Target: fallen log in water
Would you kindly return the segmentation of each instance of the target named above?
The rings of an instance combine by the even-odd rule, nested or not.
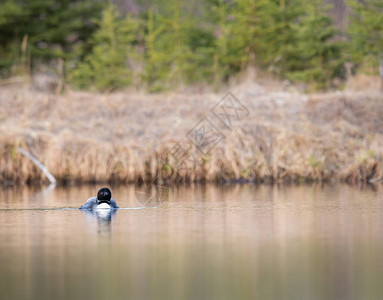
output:
[[[17,150],[22,154],[28,158],[40,169],[50,182],[50,183],[55,185],[56,184],[56,180],[55,178],[41,162],[35,157],[27,151],[24,149],[20,147],[18,147]]]

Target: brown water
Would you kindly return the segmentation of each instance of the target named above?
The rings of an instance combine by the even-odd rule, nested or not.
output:
[[[265,186],[235,185],[231,186],[194,186],[171,189],[168,198],[159,203],[152,199],[145,204],[151,207],[139,208],[145,205],[132,186],[113,187],[112,192],[120,207],[137,209],[122,209],[111,215],[87,214],[77,209],[90,196],[95,195],[99,186],[83,186],[46,190],[26,188],[3,188],[0,193],[0,299],[236,299],[383,299],[383,187],[317,186]]]

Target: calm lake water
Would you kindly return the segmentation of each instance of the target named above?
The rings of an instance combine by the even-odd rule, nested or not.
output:
[[[172,188],[159,202],[156,198],[150,199],[132,186],[112,187],[112,193],[120,207],[137,209],[120,209],[114,214],[88,214],[77,209],[89,197],[95,195],[100,186],[59,187],[53,190],[38,188],[2,188],[0,194],[0,299],[238,299],[383,299],[383,190],[382,186],[361,188],[342,185],[282,186],[219,185]]]

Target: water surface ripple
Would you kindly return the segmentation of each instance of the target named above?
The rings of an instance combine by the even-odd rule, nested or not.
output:
[[[361,187],[343,185],[261,186],[246,185],[196,186],[171,188],[166,199],[156,202],[151,198],[150,205],[135,196],[134,186],[111,187],[113,195],[121,209],[107,212],[85,212],[78,209],[88,198],[97,192],[98,186],[60,187],[45,192],[39,188],[1,188],[0,196],[0,299],[228,299],[381,299],[383,294],[383,187]]]

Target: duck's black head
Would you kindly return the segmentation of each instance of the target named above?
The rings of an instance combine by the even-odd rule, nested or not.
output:
[[[107,188],[102,188],[98,191],[97,196],[97,200],[98,204],[105,203],[109,204],[109,203],[111,199],[111,191]]]

